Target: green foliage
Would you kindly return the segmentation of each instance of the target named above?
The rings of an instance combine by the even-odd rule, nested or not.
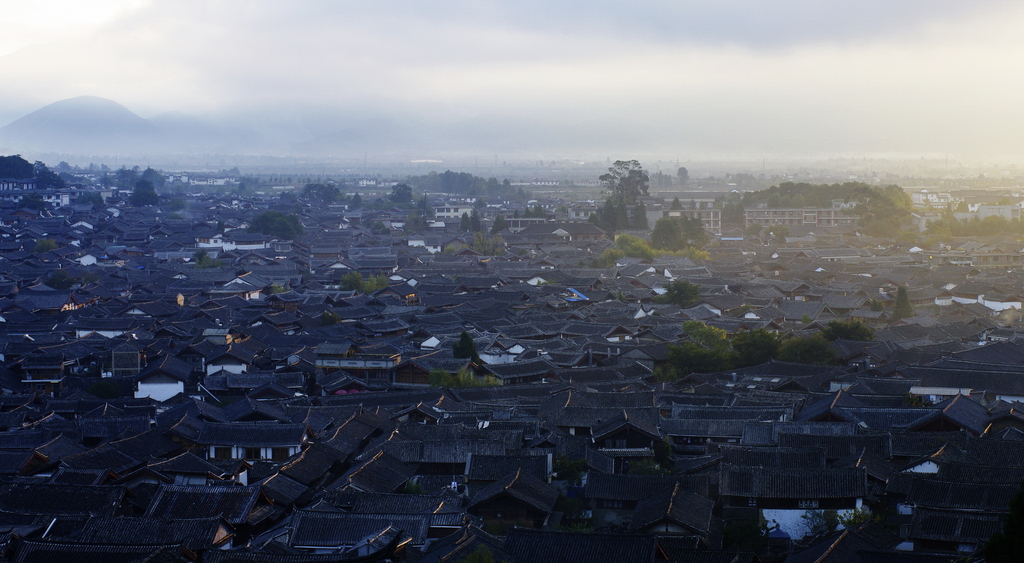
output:
[[[96,207],[100,207],[104,205],[104,201],[102,196],[99,192],[89,191],[87,192],[79,192],[76,199],[76,203],[83,205],[87,204],[91,204]]]
[[[171,200],[168,205],[168,209],[173,212],[184,210],[186,207],[186,203],[185,199],[180,197],[176,197]]]
[[[485,235],[481,230],[474,233],[472,248],[475,251],[488,256],[494,256],[503,252],[505,244],[503,238],[497,234],[490,236]]]
[[[68,275],[66,271],[62,269],[60,269],[51,274],[49,278],[46,279],[46,285],[58,290],[65,291],[71,289],[75,284],[79,282],[79,279]]]
[[[637,200],[635,207],[634,205],[632,220],[630,225],[632,229],[641,230],[647,230],[649,227],[646,211],[646,207],[642,200]]]
[[[582,481],[582,477],[586,470],[586,463],[585,459],[571,459],[567,455],[561,454],[556,457],[553,469],[557,474],[559,479],[565,480],[568,486],[573,487],[581,486]]]
[[[461,217],[460,223],[459,230],[463,232],[470,232],[472,229],[472,224],[470,216],[468,212],[464,212]]]
[[[838,529],[839,521],[836,510],[810,510],[805,512],[802,516],[809,531],[809,536],[818,539],[823,538],[833,533]]]
[[[115,382],[108,379],[102,379],[95,382],[88,387],[86,391],[90,394],[102,399],[115,399],[121,396],[119,385]]]
[[[129,199],[130,204],[135,207],[154,206],[159,204],[159,197],[152,182],[145,180],[140,180],[136,182],[133,192]]]
[[[396,185],[392,188],[392,192],[390,198],[393,203],[403,204],[404,203],[411,203],[414,199],[412,187],[404,183]]]
[[[404,494],[415,494],[419,495],[426,494],[425,488],[419,483],[410,479],[410,480],[406,482],[404,489]]]
[[[388,286],[390,280],[382,274],[375,275],[365,279],[360,272],[352,271],[341,276],[339,280],[339,289],[343,291],[350,291],[354,290],[363,293],[370,293],[384,288]]]
[[[342,320],[339,315],[332,311],[326,310],[321,313],[319,317],[319,322],[321,326],[330,326],[338,323]]]
[[[699,321],[688,321],[682,325],[688,339],[679,344],[668,346],[667,363],[656,371],[656,377],[661,380],[673,380],[684,375],[695,372],[700,373],[716,372],[730,369],[733,364],[733,358],[725,331],[717,328],[708,326]]]
[[[651,235],[652,246],[657,249],[678,251],[688,247],[703,249],[708,241],[707,234],[700,219],[683,217],[671,217],[657,220]]]
[[[835,341],[841,339],[845,340],[866,341],[870,341],[875,339],[874,330],[859,320],[853,320],[845,321],[837,319],[829,322],[822,334],[828,341]]]
[[[426,230],[428,227],[428,223],[426,219],[419,210],[411,210],[407,216],[404,229],[408,232],[417,232]]]
[[[658,255],[645,240],[636,236],[625,234],[620,234],[615,237],[615,249],[620,251],[626,256],[648,260],[652,260]]]
[[[648,458],[644,458],[636,461],[630,462],[627,473],[633,475],[666,475],[671,473],[653,459]]]
[[[672,456],[673,450],[668,436],[661,441],[654,444],[654,459],[658,465],[670,472],[674,465],[674,461]]]
[[[196,267],[202,269],[223,267],[223,261],[212,259],[205,249],[199,249],[194,253],[192,257]]]
[[[742,225],[745,221],[745,209],[741,200],[731,200],[722,204],[721,218],[723,223],[734,225]]]
[[[670,208],[670,210],[683,210],[683,206],[678,197],[675,197],[671,203]]]
[[[491,234],[496,234],[508,228],[508,224],[506,220],[503,215],[498,215],[493,222],[491,230]]]
[[[31,252],[35,253],[45,253],[60,247],[54,239],[47,239],[36,239],[36,244]]]
[[[984,549],[985,561],[989,563],[1002,563],[1019,562],[1024,551],[1024,482],[1021,487],[1009,502],[1009,513],[1004,520],[1003,531],[995,533],[989,540]]]
[[[878,524],[882,524],[883,518],[881,514],[874,514],[867,508],[855,508],[852,512],[839,514],[837,516],[839,524],[845,528],[853,528],[870,521]]]
[[[865,233],[874,236],[894,237],[898,235],[901,225],[909,219],[913,204],[909,196],[898,186],[874,187],[863,183],[849,182],[841,184],[823,185],[787,182],[763,190],[745,193],[742,202],[746,208],[751,208],[759,204],[765,204],[770,208],[790,208],[809,207],[830,208],[833,200],[859,203],[853,212],[860,217],[859,222]]]
[[[268,290],[269,294],[274,294],[283,293],[289,290],[276,283],[272,283]]]
[[[612,193],[618,201],[627,204],[633,204],[639,196],[648,196],[649,177],[637,160],[626,161],[616,160],[606,173],[598,177]]]
[[[913,308],[910,304],[908,292],[906,286],[902,285],[898,287],[895,301],[892,313],[890,317],[890,322],[895,322],[902,319],[911,317],[914,315]]]
[[[478,355],[474,340],[467,331],[462,331],[459,340],[453,345],[453,356],[456,358],[470,358],[475,364],[479,365],[482,363]]]
[[[26,208],[38,211],[43,210],[47,208],[47,204],[38,193],[33,192],[25,195],[18,201],[17,208]]]
[[[789,338],[782,342],[779,350],[777,359],[788,362],[815,364],[829,364],[835,360],[835,353],[830,346],[830,342],[821,334],[817,333],[810,336]]]
[[[338,200],[342,194],[337,186],[332,184],[312,183],[305,185],[302,191],[302,195],[307,198],[322,203],[332,203]]]
[[[772,225],[772,226],[767,227],[769,235],[778,239],[784,239],[789,236],[790,230],[788,226],[782,225]]]
[[[165,185],[166,181],[162,174],[148,166],[147,169],[142,172],[140,179],[150,182],[156,189],[162,189]]]
[[[509,180],[500,181],[493,177],[487,179],[463,172],[453,172],[448,170],[440,174],[434,171],[422,176],[408,177],[407,183],[423,192],[436,192],[466,195],[484,195],[520,201],[525,201],[529,199],[529,195],[520,188],[514,188]]]
[[[462,563],[496,563],[493,552],[484,544],[482,542],[477,548],[464,559],[463,558]]]
[[[499,386],[502,384],[501,380],[493,376],[487,375],[482,377],[478,377],[469,370],[461,370],[454,374],[440,368],[433,368],[428,374],[430,385],[434,387],[465,388]]]
[[[761,555],[765,554],[769,546],[768,530],[764,522],[755,517],[732,523],[723,528],[723,548],[729,550],[749,550]]]
[[[677,280],[668,283],[665,287],[667,293],[654,297],[655,303],[664,303],[675,304],[683,307],[687,307],[697,301],[701,298],[701,286],[684,280]]]
[[[251,233],[259,233],[275,237],[286,240],[292,240],[303,233],[303,229],[298,217],[293,214],[288,214],[278,211],[265,211],[256,216],[247,231]]]
[[[473,208],[470,217],[470,230],[475,233],[481,231],[481,218],[479,210],[477,208]]]
[[[734,336],[732,343],[736,366],[743,367],[757,365],[769,361],[777,355],[781,344],[780,337],[775,333],[762,328],[739,333]]]
[[[33,166],[34,173],[37,188],[42,189],[64,189],[66,186],[64,179],[57,174],[49,170],[45,164],[37,160]]]
[[[12,155],[10,156],[0,156],[0,178],[21,179],[28,179],[34,177],[34,169],[33,165],[19,155]]]
[[[114,184],[121,189],[130,189],[135,187],[137,183],[141,178],[140,173],[137,167],[130,169],[123,167],[121,169],[117,170],[114,176]],[[149,185],[153,185],[151,181]]]

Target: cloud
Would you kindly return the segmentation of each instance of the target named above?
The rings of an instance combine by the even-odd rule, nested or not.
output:
[[[201,115],[246,115],[316,137],[354,119],[375,118],[448,126],[461,131],[470,123],[501,124],[524,143],[539,135],[562,138],[566,147],[613,148],[616,143],[652,150],[733,150],[754,153],[796,151],[953,151],[1024,150],[1014,133],[1024,119],[1012,96],[1022,81],[1013,70],[1024,55],[1016,34],[1024,18],[1014,3],[994,0],[970,3],[943,0],[869,1],[849,3],[796,0],[777,2],[557,2],[472,2],[266,2],[199,1],[95,3],[96,14],[66,37],[53,33],[0,58],[0,98],[11,119],[55,100],[86,94],[114,99],[146,117],[172,110]],[[496,124],[490,136],[494,145],[507,144]]]

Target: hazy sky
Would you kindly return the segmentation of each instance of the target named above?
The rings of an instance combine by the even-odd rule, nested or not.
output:
[[[443,124],[469,141],[485,145],[506,134],[505,144],[528,144],[532,135],[561,140],[566,151],[608,148],[671,155],[684,151],[705,155],[868,154],[1024,155],[1024,39],[1024,4],[1009,1],[915,0],[667,1],[663,2],[585,1],[293,1],[0,0],[4,23],[0,47],[0,125],[56,100],[88,94],[113,99],[146,118],[171,110],[196,115],[257,115],[266,120],[317,122],[327,132],[334,124],[362,118],[385,118],[398,123]]]

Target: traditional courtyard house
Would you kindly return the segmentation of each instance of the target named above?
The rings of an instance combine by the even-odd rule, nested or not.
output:
[[[235,459],[243,459],[247,461],[270,460],[278,461],[286,459],[300,451],[307,444],[308,428],[303,424],[290,424],[273,422],[221,423],[208,422],[202,425],[196,441],[198,446],[204,450],[208,459],[214,460]]]
[[[469,503],[467,511],[483,520],[485,529],[492,529],[499,533],[513,525],[529,528],[543,528],[547,523],[559,495],[558,490],[544,482],[535,479],[518,470],[492,484],[479,490]]]

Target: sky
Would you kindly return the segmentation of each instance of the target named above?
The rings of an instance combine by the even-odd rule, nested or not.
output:
[[[998,0],[902,0],[658,1],[639,3],[619,1],[297,1],[0,0],[5,26],[0,43],[0,126],[57,100],[87,95],[109,98],[148,118],[167,112],[242,122],[313,139],[377,128],[397,137],[405,131],[436,132],[451,148],[529,152],[534,146],[564,156],[590,154],[725,157],[875,155],[986,157],[1024,156],[1024,40],[1024,3]]]

